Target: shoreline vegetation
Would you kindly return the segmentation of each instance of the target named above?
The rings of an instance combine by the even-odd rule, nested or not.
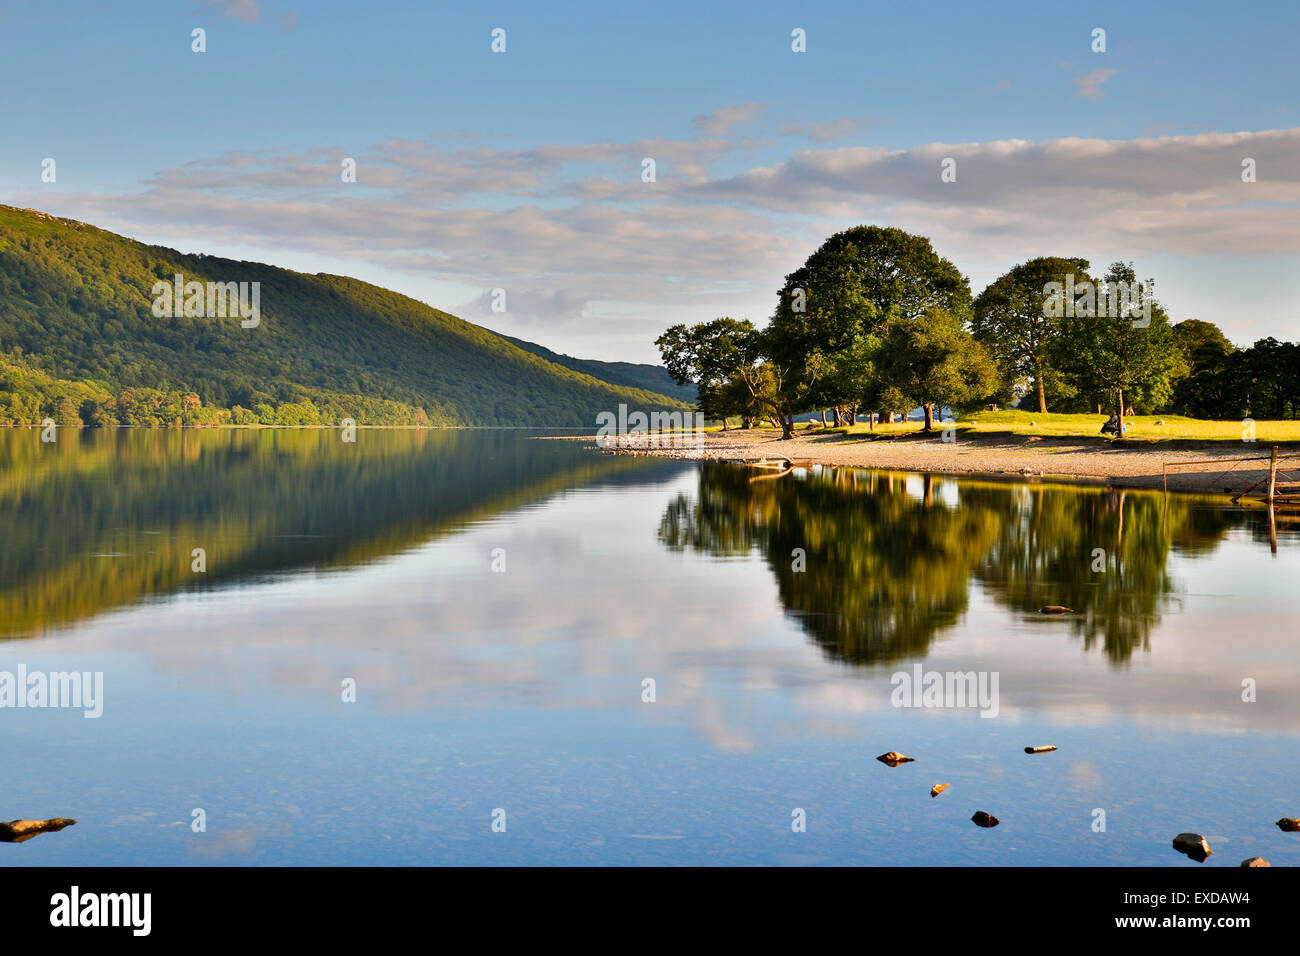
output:
[[[786,462],[796,466],[814,465],[1006,480],[1039,480],[1221,495],[1240,493],[1268,473],[1268,458],[1274,445],[1281,454],[1300,454],[1300,421],[1256,422],[1256,441],[1242,441],[1241,424],[1145,416],[1131,420],[1132,430],[1123,441],[1097,435],[1101,417],[1003,412],[945,425],[949,432],[922,430],[917,422],[870,426],[864,424],[835,428],[813,423],[799,426],[787,440],[777,428],[713,429],[697,434],[679,432],[593,439],[604,453],[748,464]],[[1073,419],[1086,419],[1092,433],[1081,431]],[[1259,463],[1233,459],[1260,458]]]
[[[811,413],[856,436],[862,413],[888,426],[920,407],[926,431],[955,441],[957,429],[942,420],[947,409],[966,420],[1012,407],[1042,416],[1055,412],[1056,436],[1091,431],[1089,416],[1110,412],[1099,431],[1121,440],[1134,437],[1134,426],[1171,427],[1157,415],[1179,416],[1191,438],[1258,440],[1257,421],[1300,420],[1300,343],[1264,338],[1247,348],[1237,348],[1215,324],[1190,317],[1176,324],[1154,295],[1154,279],[1139,280],[1133,262],[1115,261],[1098,277],[1086,259],[1040,256],[1016,265],[976,296],[962,271],[936,251],[928,238],[888,227],[862,225],[832,235],[786,280],[767,325],[728,316],[692,325],[674,324],[655,340],[665,366],[676,382],[697,386],[699,412],[714,420],[740,419],[745,427],[765,421],[780,429],[782,440],[794,440],[796,423]]]

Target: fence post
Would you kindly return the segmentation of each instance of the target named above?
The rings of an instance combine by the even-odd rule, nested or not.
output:
[[[1271,449],[1268,493],[1267,497],[1270,504],[1275,496],[1276,475],[1278,452],[1277,446],[1273,445]]]

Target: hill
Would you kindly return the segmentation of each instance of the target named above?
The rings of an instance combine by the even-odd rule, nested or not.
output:
[[[665,367],[655,365],[621,362],[611,362],[576,358],[552,351],[543,346],[506,335],[501,336],[520,348],[553,363],[612,384],[646,390],[676,398],[682,402],[693,403],[697,400],[697,390],[694,385],[678,386]]]
[[[394,292],[355,279],[325,274],[309,275],[254,262],[238,261],[147,245],[80,222],[0,205],[0,423],[34,422],[48,416],[66,424],[317,424],[350,418],[361,424],[591,426],[598,413],[624,404],[644,410],[681,407],[680,399],[599,379],[543,358],[488,330]],[[154,315],[177,274],[202,285],[196,297],[184,285],[175,309]],[[245,283],[246,322],[222,309],[227,283]]]

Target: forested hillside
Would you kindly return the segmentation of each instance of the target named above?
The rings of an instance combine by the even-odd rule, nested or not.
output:
[[[601,381],[528,353],[490,331],[396,293],[354,279],[298,273],[263,264],[190,254],[143,244],[94,227],[31,210],[0,206],[0,423],[38,422],[48,416],[64,424],[318,424],[350,418],[361,424],[592,426],[599,411],[616,409],[619,403],[642,409],[681,407],[679,399]],[[257,326],[244,328],[239,315],[212,317],[203,314],[154,316],[154,283],[172,283],[179,272],[187,283],[261,283]]]
[[[664,366],[623,362],[614,362],[577,358],[556,352],[538,344],[504,335],[502,337],[526,351],[569,369],[617,385],[648,390],[690,403],[697,401],[697,389],[694,384],[678,385]]]

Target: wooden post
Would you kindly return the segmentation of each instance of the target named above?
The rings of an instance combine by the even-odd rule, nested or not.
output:
[[[1271,449],[1269,472],[1269,479],[1267,499],[1270,503],[1274,501],[1275,491],[1278,451],[1277,446],[1273,445]]]

